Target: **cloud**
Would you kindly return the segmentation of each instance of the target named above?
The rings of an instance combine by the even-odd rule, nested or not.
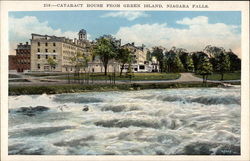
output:
[[[173,46],[184,48],[191,52],[194,51],[200,51],[204,49],[206,45],[212,45],[222,47],[226,49],[231,49],[235,52],[240,56],[240,44],[241,46],[240,37],[240,33],[237,32],[237,26],[231,25],[227,25],[222,23],[208,24],[208,17],[200,16],[192,19],[186,18],[175,22],[178,24],[186,25],[188,28],[177,28],[169,27],[166,23],[158,24],[160,23],[148,24],[137,24],[127,27],[121,27],[118,31],[114,36],[118,38],[122,39],[123,43],[134,42],[138,45],[144,44],[149,47],[156,46],[163,46],[169,49]]]
[[[132,21],[138,18],[143,17],[148,17],[149,15],[142,11],[121,11],[117,12],[110,12],[101,16],[102,17],[112,17],[116,18],[116,17],[120,18],[124,18],[130,21]]]
[[[208,17],[203,16],[199,16],[192,19],[188,18],[181,19],[183,20],[176,21],[177,24],[190,25],[197,25],[204,24],[208,24]]]
[[[24,16],[26,17],[19,18],[9,17],[9,30],[10,50],[10,54],[15,54],[15,49],[17,44],[19,43],[23,43],[29,41],[31,38],[31,33],[43,34],[59,36],[64,36],[72,39],[78,37],[78,32],[72,31],[66,31],[64,32],[60,29],[54,29],[51,27],[49,25],[47,21],[43,22],[41,22],[34,16]],[[90,37],[90,35],[87,36]]]

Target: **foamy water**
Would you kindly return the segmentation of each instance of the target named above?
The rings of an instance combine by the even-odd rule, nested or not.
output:
[[[240,154],[240,87],[235,88],[207,88],[201,89],[197,88],[187,89],[169,89],[113,92],[97,92],[53,95],[36,95],[9,96],[9,154],[36,154],[53,155],[57,154],[82,155],[90,155],[94,154],[107,155],[152,155],[156,154],[160,155],[169,154],[216,154],[220,155],[229,154]],[[31,107],[42,106],[49,107],[49,111],[35,112],[31,115],[20,112],[16,112],[22,107]],[[88,106],[89,111],[81,111]]]

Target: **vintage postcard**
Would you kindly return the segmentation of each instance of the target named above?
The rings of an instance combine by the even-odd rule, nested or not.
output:
[[[198,160],[222,160],[245,161],[249,160],[249,24],[249,1],[221,1],[215,2],[199,1],[49,1],[1,1],[1,161],[20,160]]]

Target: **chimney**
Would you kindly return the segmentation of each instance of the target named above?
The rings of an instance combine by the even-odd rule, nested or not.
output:
[[[26,42],[26,45],[28,45],[28,42]]]
[[[134,42],[130,43],[134,46]]]

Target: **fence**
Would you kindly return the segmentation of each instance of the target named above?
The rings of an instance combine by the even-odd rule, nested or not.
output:
[[[124,82],[131,83],[132,81],[132,75],[127,75],[124,80],[117,76],[119,75],[115,73],[109,73],[106,75],[105,75],[102,73],[96,74],[98,73],[74,73],[73,75],[69,73],[68,72],[67,78],[68,84],[116,84],[118,82]],[[118,77],[118,81],[117,79]]]

